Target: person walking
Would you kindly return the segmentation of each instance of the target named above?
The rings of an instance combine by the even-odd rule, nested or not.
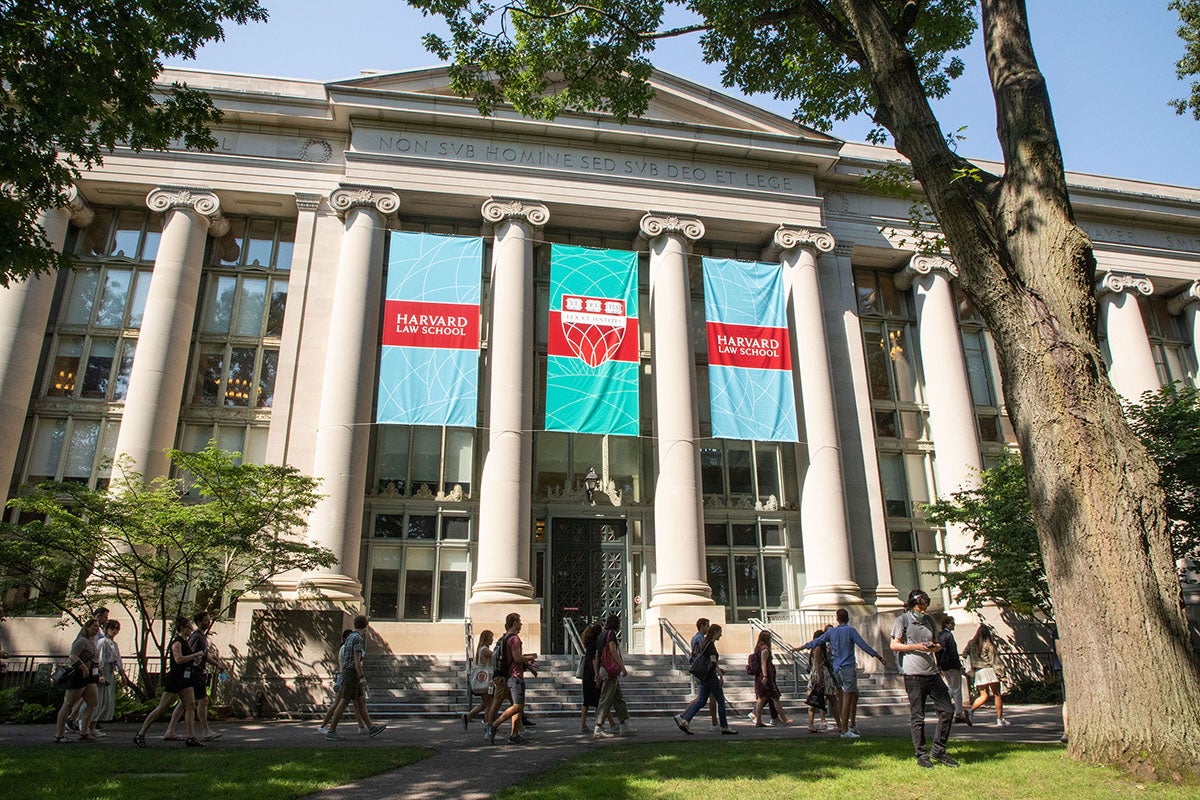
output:
[[[225,669],[212,652],[209,639],[213,621],[208,611],[200,611],[193,615],[194,628],[188,642],[189,648],[193,653],[202,654],[192,669],[192,683],[194,698],[194,705],[198,723],[198,734],[202,741],[212,741],[221,737],[221,733],[212,731],[208,719],[208,699],[210,676],[207,670],[208,661],[212,661],[220,668]],[[176,705],[163,737],[164,740],[176,740],[175,727],[183,712],[182,705]]]
[[[969,727],[973,724],[970,713],[964,709],[963,698],[963,667],[956,641],[953,634],[956,624],[954,618],[948,614],[943,614],[941,620],[941,628],[937,638],[939,649],[936,657],[938,667],[946,684],[954,706],[954,722],[965,722]]]
[[[593,739],[605,739],[613,736],[602,728],[604,719],[611,714],[618,722],[617,735],[624,736],[632,735],[637,732],[628,724],[629,713],[620,685],[620,678],[629,674],[621,656],[618,638],[620,626],[620,617],[611,614],[606,621],[605,629],[598,635],[594,665],[596,681],[600,687],[600,695],[596,713],[596,722],[593,732]]]
[[[764,630],[759,633],[755,648],[758,668],[754,678],[754,685],[756,701],[753,713],[753,720],[756,727],[766,727],[761,718],[764,706],[769,704],[777,713],[779,725],[790,725],[791,721],[786,715],[780,702],[781,694],[776,681],[777,670],[772,657],[771,632]]]
[[[326,735],[335,710],[342,683],[342,671],[341,666],[346,655],[346,643],[354,629],[344,629],[342,633],[342,644],[336,657],[337,669],[337,675],[333,686],[334,692],[333,700],[330,704],[320,726],[316,731],[322,736]],[[365,707],[365,702],[359,698],[355,698],[352,704],[355,717],[358,722],[358,733],[366,735],[370,733],[370,728],[364,723]]]
[[[98,697],[93,721],[98,729],[100,723],[112,721],[115,715],[115,703],[118,678],[126,684],[132,683],[123,667],[122,658],[116,639],[122,627],[118,621],[110,619],[103,627],[104,636],[100,641],[97,651],[97,658],[100,669],[100,681],[98,685]]]
[[[472,695],[480,698],[478,704],[462,715],[462,722],[465,732],[469,730],[470,721],[476,716],[485,713],[491,705],[494,689],[491,680],[493,662],[492,645],[494,641],[494,632],[485,629],[480,633],[477,650],[475,654],[475,669],[484,670],[488,677],[487,686],[479,691],[472,690]]]
[[[98,738],[105,735],[96,728],[97,720],[94,705],[90,708],[92,730],[89,730],[82,724],[86,713],[89,709],[89,705],[81,696],[68,716],[65,729],[73,733],[87,733]],[[110,611],[102,605],[94,610],[93,617],[99,628],[92,638],[92,644],[98,653],[102,641],[105,637],[103,629],[110,619]]]
[[[809,695],[815,690],[819,690],[826,704],[819,709],[812,706],[808,706],[808,724],[807,729],[809,733],[817,733],[827,728],[826,713],[827,707],[833,714],[836,721],[839,711],[837,691],[831,668],[827,645],[822,644],[814,647],[811,652],[808,688]],[[819,710],[821,715],[821,729],[816,726],[816,715]],[[813,634],[814,641],[825,632],[818,628]]]
[[[525,701],[525,672],[528,667],[536,675],[536,653],[525,653],[519,634],[522,628],[522,622],[519,613],[513,612],[506,616],[502,650],[503,658],[501,665],[505,671],[507,688],[512,704],[492,722],[485,726],[485,739],[492,745],[499,727],[506,721],[510,721],[510,733],[508,740],[510,744],[525,744],[528,740],[522,736],[522,724],[521,717]]]
[[[701,617],[696,622],[697,633],[693,635],[690,644],[689,663],[694,660],[704,643],[706,635],[711,624],[709,619]],[[715,731],[720,729],[718,718],[716,697],[710,695],[708,704],[712,729]],[[697,696],[701,689],[701,683],[694,675],[689,674],[693,696]]]
[[[92,731],[92,717],[97,701],[100,674],[94,639],[100,629],[100,623],[93,617],[85,622],[71,646],[67,667],[66,692],[56,720],[56,734],[53,741],[57,743],[67,742],[66,733],[68,720],[77,703],[82,699],[85,704],[82,721],[79,727],[79,739],[85,741],[93,741],[97,738]]]
[[[174,635],[168,647],[168,668],[163,678],[163,693],[159,703],[146,717],[134,738],[134,743],[139,747],[146,747],[145,736],[146,732],[156,719],[169,707],[177,701],[181,703],[187,732],[185,747],[202,747],[203,745],[195,736],[193,715],[194,711],[194,693],[191,673],[203,654],[192,652],[188,642],[194,627],[192,621],[185,617],[181,616],[176,619]]]
[[[1002,683],[1005,677],[1005,669],[1000,660],[994,636],[989,626],[982,623],[968,644],[967,654],[970,659],[974,685],[979,694],[967,713],[973,713],[977,709],[986,704],[990,697],[994,696],[996,715],[995,727],[1010,726],[1009,721],[1004,718],[1002,695]]]
[[[345,740],[337,731],[341,716],[348,705],[354,704],[357,710],[361,709],[360,723],[366,726],[370,737],[375,738],[388,727],[384,724],[373,724],[366,708],[365,647],[365,637],[368,621],[366,615],[357,615],[354,621],[354,630],[347,638],[342,651],[343,657],[340,665],[341,671],[341,685],[338,697],[328,719],[326,739],[330,741]]]
[[[593,622],[586,627],[581,638],[584,651],[581,660],[579,675],[581,682],[582,699],[580,720],[581,734],[592,733],[588,723],[589,709],[598,708],[600,701],[600,688],[596,679],[597,646],[602,629],[600,622]],[[597,717],[597,724],[602,724],[603,720]]]
[[[712,696],[716,698],[720,732],[724,735],[736,735],[737,731],[729,726],[726,711],[726,704],[721,679],[724,671],[719,665],[719,656],[716,646],[722,635],[722,627],[717,624],[710,625],[698,651],[690,666],[690,670],[700,682],[700,691],[695,699],[682,714],[675,715],[674,720],[678,728],[686,734],[693,735],[689,723]]]
[[[950,767],[959,767],[958,761],[948,754],[946,749],[953,722],[954,708],[947,688],[941,677],[936,655],[940,648],[937,639],[937,626],[927,611],[930,601],[928,594],[918,588],[909,593],[905,611],[894,623],[891,634],[891,650],[900,654],[901,668],[910,705],[910,729],[917,765],[924,768],[933,768],[932,760]],[[931,749],[926,747],[924,708],[927,699],[932,699],[938,718],[936,733]]]
[[[835,617],[839,624],[795,649],[812,649],[819,645],[831,645],[833,652],[833,671],[835,680],[842,696],[840,713],[837,717],[841,738],[854,739],[861,737],[856,725],[856,711],[858,698],[857,669],[853,651],[856,646],[885,665],[882,656],[863,640],[858,631],[849,624],[849,612],[844,608],[838,608]]]

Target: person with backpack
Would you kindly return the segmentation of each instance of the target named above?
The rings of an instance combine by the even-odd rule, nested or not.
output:
[[[721,625],[711,624],[706,634],[702,645],[689,666],[689,671],[700,681],[701,687],[699,694],[683,713],[673,716],[677,727],[687,735],[694,735],[690,728],[690,721],[708,701],[710,696],[716,698],[721,735],[736,735],[737,731],[729,726],[726,714],[726,705],[721,680],[724,670],[720,668],[716,642],[720,640],[722,633]]]
[[[629,712],[620,687],[620,678],[628,673],[621,656],[618,641],[618,632],[620,628],[620,617],[611,614],[607,619],[604,631],[600,635],[597,643],[594,667],[596,681],[600,687],[600,697],[596,713],[596,723],[593,733],[593,739],[611,739],[612,735],[603,729],[603,720],[611,712],[618,721],[617,735],[626,736],[636,733],[628,723]]]
[[[844,608],[839,608],[834,615],[839,625],[827,629],[824,633],[795,649],[812,649],[819,645],[831,645],[833,650],[833,674],[838,687],[842,694],[841,712],[837,717],[842,738],[851,739],[861,738],[856,726],[856,711],[858,698],[857,669],[854,656],[856,646],[884,664],[882,656],[865,642],[857,630],[849,624],[849,612]]]
[[[522,736],[522,713],[525,702],[525,672],[527,668],[536,675],[536,653],[523,653],[522,642],[519,635],[522,625],[520,615],[514,611],[505,618],[505,633],[497,643],[494,653],[494,675],[503,675],[512,704],[492,722],[485,726],[485,738],[489,744],[493,744],[499,727],[506,721],[510,721],[510,733],[508,740],[510,744],[525,744],[528,740]]]
[[[709,619],[701,617],[696,622],[697,631],[692,638],[690,643],[689,662],[695,658],[702,648],[711,623]],[[714,731],[720,729],[718,717],[716,698],[710,695],[709,700],[709,710],[711,721],[711,726]],[[701,690],[701,685],[697,678],[689,673],[693,696],[698,696]]]
[[[346,657],[346,643],[354,629],[344,629],[342,633],[342,644],[338,651],[337,658],[338,669],[336,678],[333,685],[334,697],[320,726],[316,731],[322,736],[326,735],[336,707],[342,684],[342,674],[341,665]],[[369,734],[371,728],[364,722],[365,704],[357,702],[353,703],[355,716],[359,724],[358,733],[363,734]]]
[[[953,617],[945,613],[941,620],[941,629],[937,639],[940,649],[937,654],[937,662],[954,704],[954,722],[964,722],[969,726],[974,725],[969,711],[964,710],[963,699],[963,666],[953,633],[956,623]]]
[[[341,716],[347,705],[354,704],[357,710],[361,710],[361,722],[367,726],[369,736],[373,738],[382,733],[386,728],[385,724],[373,725],[366,708],[366,683],[364,662],[365,656],[365,637],[368,621],[366,615],[357,615],[354,621],[354,630],[345,641],[341,663],[341,686],[337,700],[329,716],[326,739],[330,741],[340,741],[346,738],[337,733],[337,729]]]
[[[929,595],[920,589],[913,589],[909,594],[905,611],[894,623],[891,633],[891,650],[902,655],[900,664],[910,704],[910,729],[917,765],[923,768],[933,768],[932,760],[950,767],[959,767],[958,761],[947,753],[946,748],[953,722],[954,708],[946,685],[942,679],[936,657],[940,647],[937,640],[937,625],[927,612],[930,602]],[[939,720],[932,748],[926,749],[925,722],[925,701],[932,699]]]
[[[762,709],[769,704],[772,709],[777,712],[779,725],[791,725],[791,720],[787,718],[780,701],[781,694],[776,681],[776,668],[772,656],[770,631],[764,630],[759,633],[754,652],[750,654],[747,666],[747,673],[753,675],[756,701],[753,713],[753,720],[756,727],[767,727],[762,721]]]

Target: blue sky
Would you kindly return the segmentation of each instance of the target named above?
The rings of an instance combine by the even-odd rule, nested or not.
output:
[[[1038,60],[1048,82],[1068,170],[1200,187],[1200,160],[1193,154],[1200,137],[1200,122],[1176,115],[1166,101],[1186,94],[1186,84],[1175,79],[1174,66],[1184,48],[1174,33],[1178,21],[1162,0],[1028,0]],[[437,63],[420,43],[420,36],[438,25],[398,0],[343,0],[336,4],[314,0],[265,0],[272,17],[268,23],[228,29],[226,41],[207,46],[193,62],[170,62],[174,65],[275,76],[329,80],[357,75],[361,69],[398,70]],[[963,54],[968,71],[936,109],[945,131],[967,128],[959,151],[968,156],[997,158],[994,109],[978,37]],[[720,67],[701,63],[695,36],[663,43],[654,60],[657,67],[720,89]],[[834,135],[861,142],[870,124],[854,119],[834,127]],[[791,107],[766,96],[747,98],[760,106],[790,117]]]

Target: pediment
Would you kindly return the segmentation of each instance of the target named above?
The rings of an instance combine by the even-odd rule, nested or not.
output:
[[[807,127],[801,126],[791,120],[719,91],[667,72],[655,70],[650,81],[656,93],[642,119],[689,125],[705,126],[756,133],[782,134],[820,142],[839,142],[836,138]],[[459,98],[450,88],[448,68],[441,66],[392,72],[369,72],[357,77],[329,83],[330,87],[362,88],[385,92],[426,94],[440,97]]]

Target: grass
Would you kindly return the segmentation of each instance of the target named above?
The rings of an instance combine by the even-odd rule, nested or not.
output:
[[[274,748],[207,749],[202,751],[149,749],[141,751],[116,753],[108,749],[48,745],[0,750],[0,797],[9,800],[176,800],[183,797],[229,800],[288,800],[419,761],[432,754],[421,748],[318,749]]]
[[[931,771],[916,766],[909,740],[894,737],[845,742],[831,739],[791,741],[729,741],[661,743],[600,748],[499,794],[496,800],[640,800],[647,797],[657,800],[752,800],[814,797],[862,800],[928,800],[933,797],[985,797],[989,800],[1129,800],[1196,800],[1200,795],[1198,787],[1140,783],[1112,769],[1086,766],[1071,760],[1061,746],[992,742],[952,742],[951,752],[963,765],[955,770],[938,765]]]

